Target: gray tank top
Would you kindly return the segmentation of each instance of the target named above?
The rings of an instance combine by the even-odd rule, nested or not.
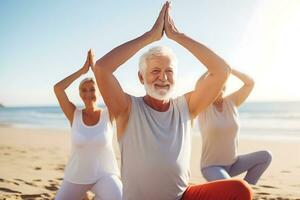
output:
[[[190,160],[191,148],[190,121],[188,105],[184,96],[181,96],[171,101],[169,109],[164,112],[160,112],[153,109],[145,103],[142,97],[135,97],[131,96],[132,104],[131,111],[126,129],[122,137],[119,142],[121,153],[121,173],[123,184],[123,200],[176,200],[181,198],[188,185],[190,173]]]

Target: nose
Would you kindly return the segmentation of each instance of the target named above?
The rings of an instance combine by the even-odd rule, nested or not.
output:
[[[86,97],[93,97],[94,96],[94,92],[89,91],[86,93]]]
[[[159,78],[159,80],[164,81],[168,80],[167,79],[167,74],[165,72],[161,72]]]

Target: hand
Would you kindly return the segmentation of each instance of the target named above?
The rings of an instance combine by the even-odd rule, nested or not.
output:
[[[94,51],[95,50],[91,49],[89,51],[89,63],[91,68],[94,69],[95,61],[95,56]]]
[[[90,49],[87,54],[87,57],[84,65],[81,69],[82,74],[84,74],[88,72],[90,67],[93,67],[95,63],[94,60],[94,53],[92,49]]]
[[[164,18],[164,30],[168,38],[173,39],[174,39],[179,32],[176,27],[175,28],[174,22],[171,16],[170,15],[170,11],[171,7],[170,6],[170,2],[167,2],[166,5],[166,12]]]
[[[167,3],[165,3],[162,8],[158,17],[155,23],[152,28],[148,33],[150,34],[150,39],[151,37],[152,42],[160,40],[163,36],[164,32],[164,22],[165,14]]]

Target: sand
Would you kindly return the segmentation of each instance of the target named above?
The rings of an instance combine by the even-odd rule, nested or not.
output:
[[[0,200],[5,199],[53,199],[58,188],[62,180],[64,167],[67,161],[70,150],[69,132],[65,130],[41,129],[32,129],[18,128],[6,126],[0,126]],[[246,153],[264,149],[270,150],[273,155],[273,160],[270,166],[256,186],[253,187],[254,195],[254,199],[287,199],[300,200],[300,140],[286,140],[288,139],[277,140],[240,137],[239,153]],[[201,183],[205,182],[200,173],[199,169],[201,150],[201,138],[198,136],[193,136],[193,149],[191,163],[191,183]],[[120,156],[116,142],[114,142],[118,161],[120,161]],[[93,198],[90,193],[88,198]]]

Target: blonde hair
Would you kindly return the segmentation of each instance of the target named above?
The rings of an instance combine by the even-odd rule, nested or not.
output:
[[[92,83],[96,84],[96,82],[93,77],[88,77],[86,78],[85,78],[80,82],[79,87],[79,91],[81,89],[84,83],[89,82],[94,82]]]
[[[146,61],[150,58],[154,57],[155,56],[167,56],[169,57],[171,61],[171,65],[174,69],[175,74],[177,70],[178,61],[175,55],[172,50],[169,47],[165,46],[155,46],[151,48],[140,57],[139,64],[139,69],[140,73],[144,74],[147,68],[147,63]]]

